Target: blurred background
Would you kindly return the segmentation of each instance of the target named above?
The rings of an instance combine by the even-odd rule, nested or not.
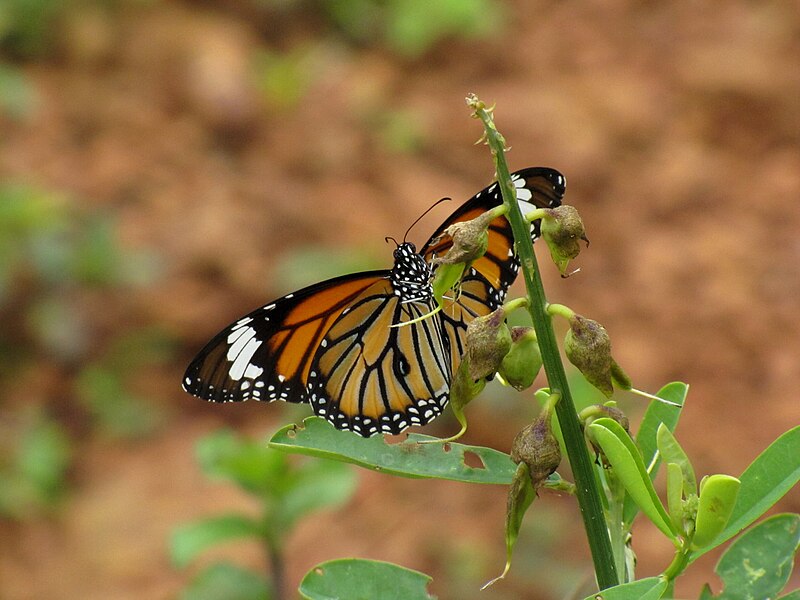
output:
[[[482,131],[463,103],[468,91],[497,106],[496,123],[511,144],[511,169],[537,165],[557,167],[568,177],[567,202],[579,208],[592,243],[575,264],[581,273],[562,281],[539,249],[549,297],[605,324],[617,358],[639,387],[652,392],[676,378],[692,384],[678,435],[700,472],[740,473],[772,440],[800,421],[797,387],[800,380],[800,15],[794,2],[655,3],[474,0],[3,0],[0,11],[0,598],[203,598],[186,591],[207,567],[222,559],[267,575],[263,549],[251,540],[220,545],[184,567],[169,559],[171,532],[192,519],[233,511],[256,514],[260,504],[237,487],[207,478],[197,459],[196,445],[224,427],[261,442],[280,425],[306,416],[308,409],[252,404],[217,406],[192,398],[179,389],[184,367],[209,337],[243,313],[299,286],[346,272],[391,265],[387,234],[399,238],[416,217],[443,195],[462,202],[493,179],[489,150],[473,144]],[[302,518],[284,540],[287,598],[305,572],[321,561],[350,555],[389,560],[434,575],[431,591],[441,598],[478,598],[478,587],[503,569],[505,488],[405,480],[359,471],[358,486],[344,505]],[[567,598],[592,577],[574,502],[545,493],[527,515],[511,575],[479,598]],[[508,450],[513,435],[537,413],[529,395],[512,394],[494,385],[469,407],[468,443]],[[659,573],[672,557],[669,543],[644,524],[634,538],[641,576]],[[694,598],[705,580],[718,587],[709,557],[693,566],[679,592]],[[410,239],[420,244],[453,207],[445,204],[413,229]],[[445,436],[458,428],[448,413],[424,431]],[[618,400],[635,422],[644,402],[623,394]],[[800,497],[793,491],[778,508],[799,511]]]

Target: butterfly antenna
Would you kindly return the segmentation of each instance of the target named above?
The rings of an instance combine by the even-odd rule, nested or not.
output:
[[[390,240],[395,243],[395,245],[399,247],[399,245],[400,245],[394,237],[390,236],[386,236],[385,238],[385,242],[388,243]]]
[[[405,244],[408,235],[413,227],[432,210],[437,206],[443,202],[452,200],[450,197],[444,197],[437,201],[431,206],[422,213],[409,227],[405,234],[403,239]]]

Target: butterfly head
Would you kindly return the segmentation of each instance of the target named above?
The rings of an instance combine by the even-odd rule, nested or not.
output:
[[[405,301],[427,301],[432,297],[431,276],[431,268],[422,256],[416,252],[415,244],[408,242],[402,242],[394,251],[394,264],[390,277],[395,295],[400,297]]]

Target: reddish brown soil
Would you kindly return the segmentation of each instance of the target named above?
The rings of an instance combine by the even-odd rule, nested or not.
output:
[[[800,72],[800,19],[793,3],[590,4],[517,1],[507,5],[506,35],[490,41],[445,42],[417,61],[403,61],[385,51],[321,41],[319,20],[286,15],[274,23],[232,8],[180,2],[135,3],[120,15],[81,11],[60,29],[54,57],[19,64],[40,94],[40,107],[27,121],[0,120],[0,177],[63,191],[81,209],[114,213],[123,246],[158,253],[160,274],[154,284],[113,293],[92,292],[78,308],[97,347],[119,330],[157,324],[181,343],[175,360],[145,371],[135,383],[172,415],[157,433],[140,441],[118,442],[95,434],[78,440],[71,494],[60,512],[48,520],[1,525],[0,594],[3,598],[173,598],[191,575],[171,568],[166,551],[169,531],[193,517],[254,506],[236,490],[203,480],[194,461],[195,440],[226,423],[260,436],[280,423],[273,406],[209,406],[180,392],[184,364],[207,338],[237,315],[296,285],[278,280],[278,264],[304,245],[364,253],[382,265],[391,259],[384,235],[400,236],[416,216],[442,195],[464,200],[493,177],[488,151],[472,144],[481,132],[462,101],[468,91],[497,104],[497,123],[510,142],[512,167],[549,164],[568,176],[568,202],[580,208],[592,245],[577,261],[581,273],[563,281],[544,260],[549,297],[602,322],[613,336],[615,355],[640,388],[653,391],[670,380],[685,380],[693,386],[678,434],[700,473],[739,473],[771,440],[800,421],[796,390],[800,379]],[[344,508],[305,521],[289,540],[287,581],[293,584],[319,561],[349,555],[391,560],[435,575],[433,590],[442,598],[478,598],[476,588],[502,567],[504,489],[394,479],[364,472],[356,498]],[[550,496],[534,507],[512,577],[480,598],[560,598],[590,575],[572,501]],[[295,109],[282,109],[265,100],[248,74],[252,54],[259,49],[279,50],[316,42],[310,87]],[[533,413],[520,396],[471,407],[469,442],[507,449],[515,432]],[[62,373],[6,382],[3,410],[20,403],[57,405]],[[398,152],[382,141],[375,119],[391,110],[403,113],[423,140],[415,152]],[[670,559],[670,546],[644,526],[634,541],[643,575],[658,573]],[[261,570],[260,549],[243,544],[222,548],[202,564],[221,556]],[[701,583],[713,578],[708,559],[691,571],[681,593],[696,598]],[[554,590],[555,564],[575,569]],[[420,241],[441,215],[436,214],[413,231]],[[783,510],[800,511],[796,489],[780,505]],[[435,431],[450,432],[455,424],[448,415]],[[550,530],[542,522],[562,523],[568,534]],[[637,400],[625,397],[621,403],[635,414]]]

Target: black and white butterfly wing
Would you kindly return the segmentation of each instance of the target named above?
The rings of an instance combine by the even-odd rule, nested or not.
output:
[[[252,312],[224,329],[199,353],[184,375],[184,389],[196,396],[218,402],[239,401],[251,398],[268,401],[310,402],[316,415],[322,416],[339,429],[350,430],[366,437],[379,433],[398,433],[412,425],[424,425],[440,414],[448,401],[451,372],[451,353],[441,320],[431,315],[435,307],[430,287],[430,268],[408,243],[397,249],[393,271],[377,271],[336,278],[298,291]]]
[[[318,283],[283,297],[252,312],[226,327],[203,348],[189,366],[182,381],[184,390],[200,398],[216,402],[244,401],[250,398],[265,401],[282,400],[292,402],[307,402],[306,386],[311,363],[322,339],[336,319],[365,291],[386,281],[389,270],[353,274]]]

